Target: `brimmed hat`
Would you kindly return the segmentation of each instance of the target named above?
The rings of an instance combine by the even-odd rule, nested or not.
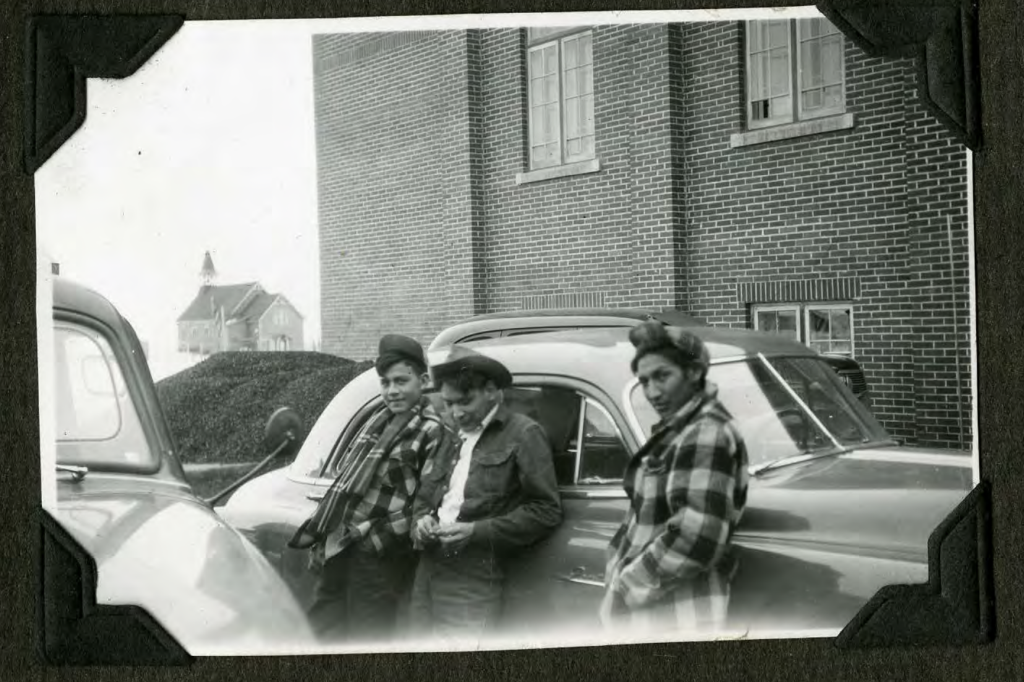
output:
[[[386,334],[379,341],[378,357],[375,364],[378,373],[383,374],[395,363],[403,361],[409,362],[420,368],[426,369],[427,365],[424,352],[420,343],[409,337],[397,334]]]
[[[463,372],[474,372],[482,375],[492,380],[498,388],[504,388],[512,384],[512,376],[509,371],[501,362],[469,348],[457,344],[452,346],[446,359],[432,368],[433,383],[438,386],[446,379],[456,376]]]
[[[644,321],[630,330],[629,337],[630,341],[637,350],[633,362],[634,369],[640,358],[652,352],[656,352],[660,349],[671,348],[676,350],[685,363],[709,368],[710,360],[708,350],[700,338],[688,331],[674,327],[669,327],[657,321]]]

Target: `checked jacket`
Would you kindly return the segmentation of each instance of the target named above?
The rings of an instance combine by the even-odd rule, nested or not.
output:
[[[381,556],[397,550],[411,549],[410,526],[413,500],[419,485],[420,472],[424,463],[440,449],[450,447],[454,437],[429,402],[424,400],[411,422],[402,429],[393,442],[386,445],[377,443],[378,436],[368,424],[356,438],[351,447],[355,449],[368,446],[372,448],[383,447],[379,461],[375,463],[363,493],[354,497],[348,504],[339,504],[340,515],[322,545],[327,559],[351,544]],[[343,486],[335,491],[334,486],[321,505],[329,505],[332,493],[344,497],[346,492]],[[379,417],[388,418],[386,412]]]
[[[746,502],[748,479],[746,446],[729,413],[717,398],[717,387],[708,381],[703,389],[673,415],[656,425],[650,440],[633,456],[624,476],[624,487],[631,504],[624,522],[610,543],[606,568],[606,592],[601,615],[607,624],[664,632],[673,630],[708,632],[724,628],[731,580],[737,565],[729,544]]]

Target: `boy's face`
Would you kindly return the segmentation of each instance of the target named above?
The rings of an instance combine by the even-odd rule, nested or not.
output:
[[[380,391],[387,407],[393,414],[402,414],[415,407],[422,399],[424,388],[428,378],[426,374],[417,374],[416,370],[407,362],[401,361],[391,365],[380,378]]]
[[[441,388],[440,394],[452,418],[461,429],[468,431],[476,430],[490,411],[498,402],[500,398],[500,391],[492,382],[488,382],[484,387],[465,391],[460,390],[448,382],[443,382]]]

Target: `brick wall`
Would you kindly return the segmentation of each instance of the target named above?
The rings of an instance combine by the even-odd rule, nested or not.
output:
[[[554,296],[567,291],[601,297],[608,306],[673,306],[681,294],[676,251],[670,247],[681,238],[681,215],[673,198],[680,175],[672,172],[680,138],[672,134],[679,117],[670,114],[681,106],[678,70],[681,58],[679,27],[622,25],[593,28],[596,146],[601,172],[516,185],[515,175],[528,169],[526,70],[524,32],[519,29],[485,30],[481,37],[481,91],[483,104],[482,157],[482,219],[486,226],[483,257],[485,278],[484,308],[489,312],[520,309],[534,296]]]
[[[323,351],[357,359],[375,356],[377,338],[387,332],[403,332],[426,343],[444,321],[474,314],[477,283],[474,232],[479,230],[469,178],[472,161],[467,127],[478,103],[470,91],[470,57],[476,47],[464,31],[441,31],[380,34],[342,34],[315,37],[313,43],[320,233]]]
[[[853,300],[856,354],[871,382],[876,412],[893,434],[922,445],[956,445],[961,415],[969,433],[969,403],[958,410],[952,312],[959,313],[961,385],[969,399],[969,355],[965,153],[918,104],[912,61],[870,58],[846,41],[847,110],[856,118],[853,129],[731,149],[729,136],[744,131],[743,44],[740,23],[721,23],[593,28],[596,143],[600,172],[516,185],[516,174],[528,170],[525,35],[520,29],[316,37],[314,44],[320,196],[323,350],[351,357],[371,357],[379,334],[397,330],[427,341],[441,328],[471,314],[545,305],[571,294],[610,306],[678,306],[716,325],[749,326],[749,306],[764,292],[807,291],[819,301]],[[950,280],[945,216],[953,217],[956,275]]]
[[[854,129],[730,149],[730,135],[744,131],[744,105],[742,24],[736,23],[683,25],[683,147],[685,151],[684,196],[686,231],[683,261],[690,313],[717,325],[748,326],[750,301],[740,294],[756,282],[855,279],[859,294],[853,301],[856,358],[863,364],[873,390],[875,412],[893,434],[921,444],[956,444],[958,431],[955,391],[955,357],[950,322],[952,308],[945,217],[953,216],[957,254],[957,290],[962,338],[961,354],[965,392],[969,392],[965,153],[918,105],[912,61],[871,59],[846,40],[847,111],[855,115]],[[969,405],[962,412],[969,432]]]

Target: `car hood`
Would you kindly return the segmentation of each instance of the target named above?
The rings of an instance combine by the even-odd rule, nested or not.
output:
[[[85,484],[63,484],[58,492],[58,521],[97,561],[97,604],[132,604],[146,609],[191,655],[256,654],[295,652],[314,643],[305,617],[285,584],[253,546],[183,487],[151,485],[144,494],[132,489],[130,482],[90,475]]]
[[[909,447],[881,447],[865,449],[779,469],[752,481],[747,506],[737,531],[737,541],[741,543],[782,543],[896,560],[927,562],[927,540],[939,523],[954,510],[973,486],[972,460],[969,454],[949,454]]]

